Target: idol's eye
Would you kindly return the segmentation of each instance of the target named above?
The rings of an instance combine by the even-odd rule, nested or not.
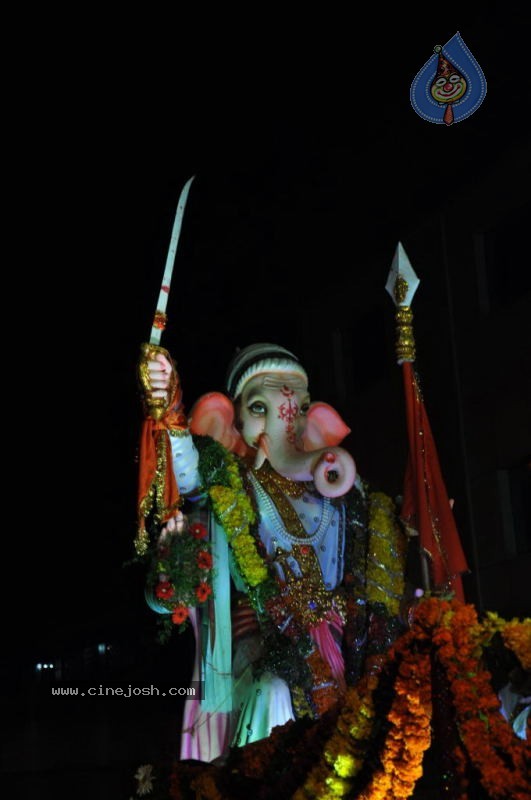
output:
[[[267,415],[267,408],[265,404],[261,401],[255,401],[248,406],[249,411],[252,415],[258,417]]]
[[[450,75],[449,82],[456,84],[454,83],[456,83],[460,80],[458,75],[452,75],[451,77]]]
[[[446,79],[442,77],[435,82],[435,84],[436,86],[441,87],[445,85],[446,81]]]
[[[310,407],[310,403],[309,402],[305,402],[301,407],[300,410],[300,414],[304,416],[308,413]]]

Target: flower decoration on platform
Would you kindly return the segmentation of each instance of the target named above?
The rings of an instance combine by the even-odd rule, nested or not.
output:
[[[529,778],[531,763],[531,755],[528,742],[520,741],[500,711],[500,701],[491,684],[491,676],[483,662],[483,650],[491,644],[493,633],[500,631],[505,644],[524,664],[531,639],[531,619],[507,622],[490,613],[481,623],[474,607],[453,601],[445,602],[432,599],[427,601],[434,610],[439,609],[439,620],[433,632],[433,641],[436,647],[436,656],[444,668],[450,688],[460,738],[470,763],[477,769],[489,797],[522,800],[529,797]],[[462,764],[458,764],[456,770],[463,770]]]
[[[385,654],[374,655],[367,659],[361,679],[347,690],[340,708],[336,706],[313,723],[302,719],[274,730],[269,738],[232,751],[226,768],[174,764],[171,797],[180,800],[197,797],[187,787],[201,788],[201,800],[232,800],[236,797],[253,796],[260,800],[277,800],[279,795],[294,800],[331,800],[354,797],[363,800],[394,800],[411,798],[426,766],[425,754],[435,744],[448,758],[450,776],[437,762],[435,781],[439,784],[418,797],[452,796],[465,800],[479,795],[490,800],[522,800],[529,797],[530,752],[529,741],[520,740],[500,712],[500,704],[484,660],[499,632],[504,643],[526,670],[531,638],[531,619],[506,621],[491,612],[480,620],[474,607],[452,598],[426,597],[412,610],[410,627]],[[449,726],[438,725],[437,714],[443,706]]]
[[[484,625],[485,629],[500,633],[506,647],[515,654],[524,670],[531,670],[531,634],[529,626],[529,620],[520,620],[516,618],[509,621],[503,619],[493,612],[488,612],[486,621]]]

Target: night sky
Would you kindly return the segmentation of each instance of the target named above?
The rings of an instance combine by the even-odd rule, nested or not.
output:
[[[518,150],[529,138],[528,20],[484,9],[460,18],[442,12],[425,22],[395,14],[382,31],[377,16],[352,31],[345,19],[312,19],[312,33],[299,29],[295,45],[282,25],[257,29],[249,18],[249,36],[209,43],[196,28],[190,37],[179,30],[149,32],[149,53],[142,37],[107,28],[75,61],[74,88],[55,80],[37,107],[38,131],[32,145],[18,158],[21,217],[18,248],[32,266],[32,292],[24,315],[33,340],[24,369],[32,400],[24,406],[25,425],[32,433],[19,455],[18,473],[25,488],[17,509],[23,522],[8,534],[12,544],[8,570],[16,582],[8,608],[8,626],[21,641],[20,659],[39,657],[134,626],[146,617],[138,574],[122,570],[135,534],[136,448],[141,417],[134,369],[140,344],[149,335],[179,191],[194,173],[169,304],[170,323],[163,340],[178,362],[188,408],[203,391],[222,389],[225,366],[235,347],[266,339],[295,348],[300,338],[289,309],[312,306],[329,288],[382,293],[382,306],[392,318],[392,308],[383,288],[398,239],[405,241],[418,220],[463,192],[509,152]],[[488,83],[488,96],[475,115],[449,129],[423,121],[411,108],[408,88],[436,44],[443,44],[458,30],[481,65]],[[325,302],[307,324],[332,326],[334,309]],[[430,291],[429,274],[422,274],[427,297]],[[324,386],[317,386],[320,399],[327,400]]]

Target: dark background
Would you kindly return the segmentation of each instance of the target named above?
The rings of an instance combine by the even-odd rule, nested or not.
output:
[[[428,410],[471,571],[465,582],[467,600],[507,615],[530,613],[525,579],[529,566],[529,255],[529,18],[492,5],[479,10],[426,18],[413,12],[374,10],[356,27],[333,11],[288,21],[257,10],[255,19],[240,17],[229,35],[210,18],[208,37],[200,23],[162,19],[79,20],[57,48],[39,46],[12,127],[27,134],[12,151],[14,230],[20,256],[14,277],[30,295],[20,312],[31,341],[21,380],[31,383],[16,467],[17,513],[23,523],[10,531],[5,580],[14,579],[5,604],[4,703],[17,722],[7,736],[4,775],[21,797],[74,788],[82,780],[101,796],[126,796],[131,769],[176,746],[179,706],[146,700],[86,704],[48,699],[49,682],[136,684],[187,681],[192,643],[188,633],[163,650],[154,643],[155,621],[143,601],[142,570],[122,566],[131,556],[135,530],[136,450],[141,417],[134,370],[140,345],[149,335],[178,196],[184,182],[195,173],[178,252],[163,343],[177,359],[188,409],[203,391],[222,390],[226,365],[236,346],[270,340],[293,349],[307,365],[313,397],[335,404],[353,431],[346,441],[362,473],[375,487],[399,495],[406,455],[401,373],[394,360],[394,309],[384,287],[398,240],[402,241],[421,282],[414,305],[419,368]],[[422,121],[409,104],[409,86],[436,44],[444,44],[458,29],[481,66],[489,84],[486,99],[474,116],[449,128]],[[55,664],[46,677],[34,671],[39,662]],[[112,647],[98,657],[97,644]]]

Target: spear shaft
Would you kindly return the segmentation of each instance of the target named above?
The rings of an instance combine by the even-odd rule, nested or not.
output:
[[[409,447],[408,463],[405,477],[401,518],[407,530],[419,536],[422,582],[425,591],[453,591],[459,599],[464,600],[461,575],[468,570],[440,467],[437,451],[417,376],[413,366],[415,359],[415,345],[413,333],[411,304],[419,282],[402,245],[398,244],[386,287],[396,306],[397,333],[396,348],[398,363],[402,365],[403,374]]]

